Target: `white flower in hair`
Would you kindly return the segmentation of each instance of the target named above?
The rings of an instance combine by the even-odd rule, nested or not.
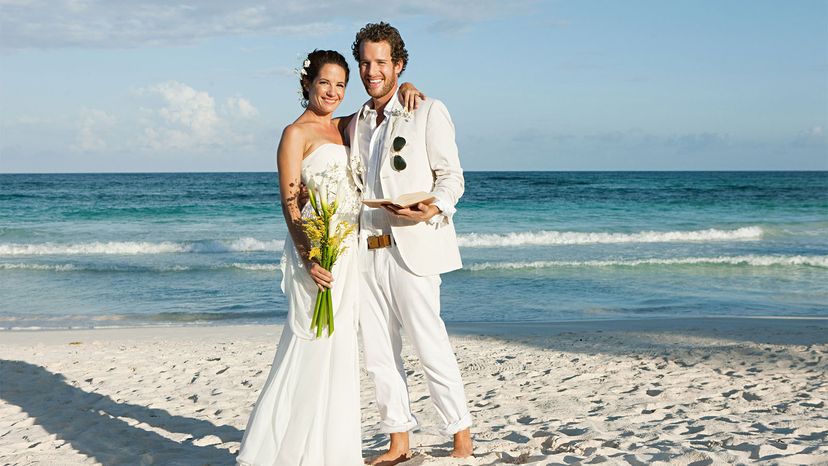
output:
[[[302,76],[307,76],[308,72],[307,69],[309,68],[310,64],[311,63],[309,59],[305,59],[302,64],[301,68],[296,68],[293,70],[296,75],[301,77]]]

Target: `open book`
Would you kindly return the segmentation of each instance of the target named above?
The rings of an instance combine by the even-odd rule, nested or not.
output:
[[[401,195],[394,199],[365,199],[362,201],[367,207],[378,208],[385,206],[391,206],[397,208],[406,208],[417,205],[419,203],[430,204],[436,199],[432,194],[425,192],[414,192]]]

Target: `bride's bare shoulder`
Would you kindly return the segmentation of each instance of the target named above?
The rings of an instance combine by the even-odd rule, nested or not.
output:
[[[282,138],[288,137],[291,138],[298,138],[307,139],[310,129],[308,123],[297,120],[290,124],[285,127],[282,132]]]
[[[304,151],[307,141],[307,128],[300,123],[295,122],[288,125],[283,129],[279,143],[280,148],[291,149],[290,152],[299,152],[300,156]]]

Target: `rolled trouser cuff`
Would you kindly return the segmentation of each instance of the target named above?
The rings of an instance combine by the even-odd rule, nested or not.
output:
[[[380,431],[388,434],[392,433],[396,433],[407,432],[412,430],[418,426],[418,421],[413,416],[408,422],[401,424],[393,424],[383,421],[380,425]]]
[[[444,435],[453,435],[465,429],[470,427],[472,424],[472,418],[470,414],[467,414],[459,420],[445,426],[440,432]]]

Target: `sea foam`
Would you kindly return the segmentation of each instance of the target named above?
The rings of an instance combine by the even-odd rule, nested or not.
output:
[[[672,265],[725,265],[765,267],[770,266],[807,266],[823,268],[828,268],[828,256],[779,256],[757,255],[746,255],[742,256],[693,257],[662,259],[657,258],[645,259],[617,260],[565,261],[538,261],[516,262],[488,262],[473,264],[465,269],[472,271],[534,269],[561,267],[629,267],[653,265],[667,266]]]
[[[632,243],[696,242],[721,241],[750,241],[762,239],[763,229],[757,225],[730,230],[711,229],[688,231],[645,231],[633,233],[581,232],[542,231],[532,232],[515,232],[504,234],[482,234],[472,233],[458,236],[458,242],[461,247],[473,248],[478,247],[499,247],[553,245],[570,245]]]
[[[231,269],[261,272],[272,272],[281,270],[278,263],[242,263],[220,264],[201,266],[175,265],[157,266],[123,265],[97,264],[42,264],[20,263],[0,263],[0,270],[26,270],[60,272],[153,272],[162,273],[200,271],[218,271]]]
[[[265,252],[280,251],[285,243],[281,240],[260,240],[253,238],[240,238],[235,240],[225,241],[214,240],[183,242],[130,242],[118,241],[63,244],[57,243],[19,244],[12,243],[0,244],[0,255],[5,256],[38,255],[133,255],[156,254],[185,253],[214,253],[237,252]]]
[[[632,233],[540,231],[536,232],[513,232],[502,234],[481,234],[473,233],[458,236],[458,242],[461,247],[471,248],[480,247],[502,247],[552,245],[572,245],[628,243],[693,242],[720,241],[749,241],[761,239],[763,232],[757,225],[730,230],[713,229],[690,231],[669,231],[665,232],[647,231]],[[261,240],[254,238],[245,237],[232,240],[209,240],[182,242],[167,241],[159,242],[144,242],[122,241],[71,243],[67,244],[55,243],[45,243],[27,244],[12,243],[0,244],[0,256],[51,255],[136,255],[190,253],[202,254],[234,252],[268,252],[281,251],[284,245],[283,240]]]

